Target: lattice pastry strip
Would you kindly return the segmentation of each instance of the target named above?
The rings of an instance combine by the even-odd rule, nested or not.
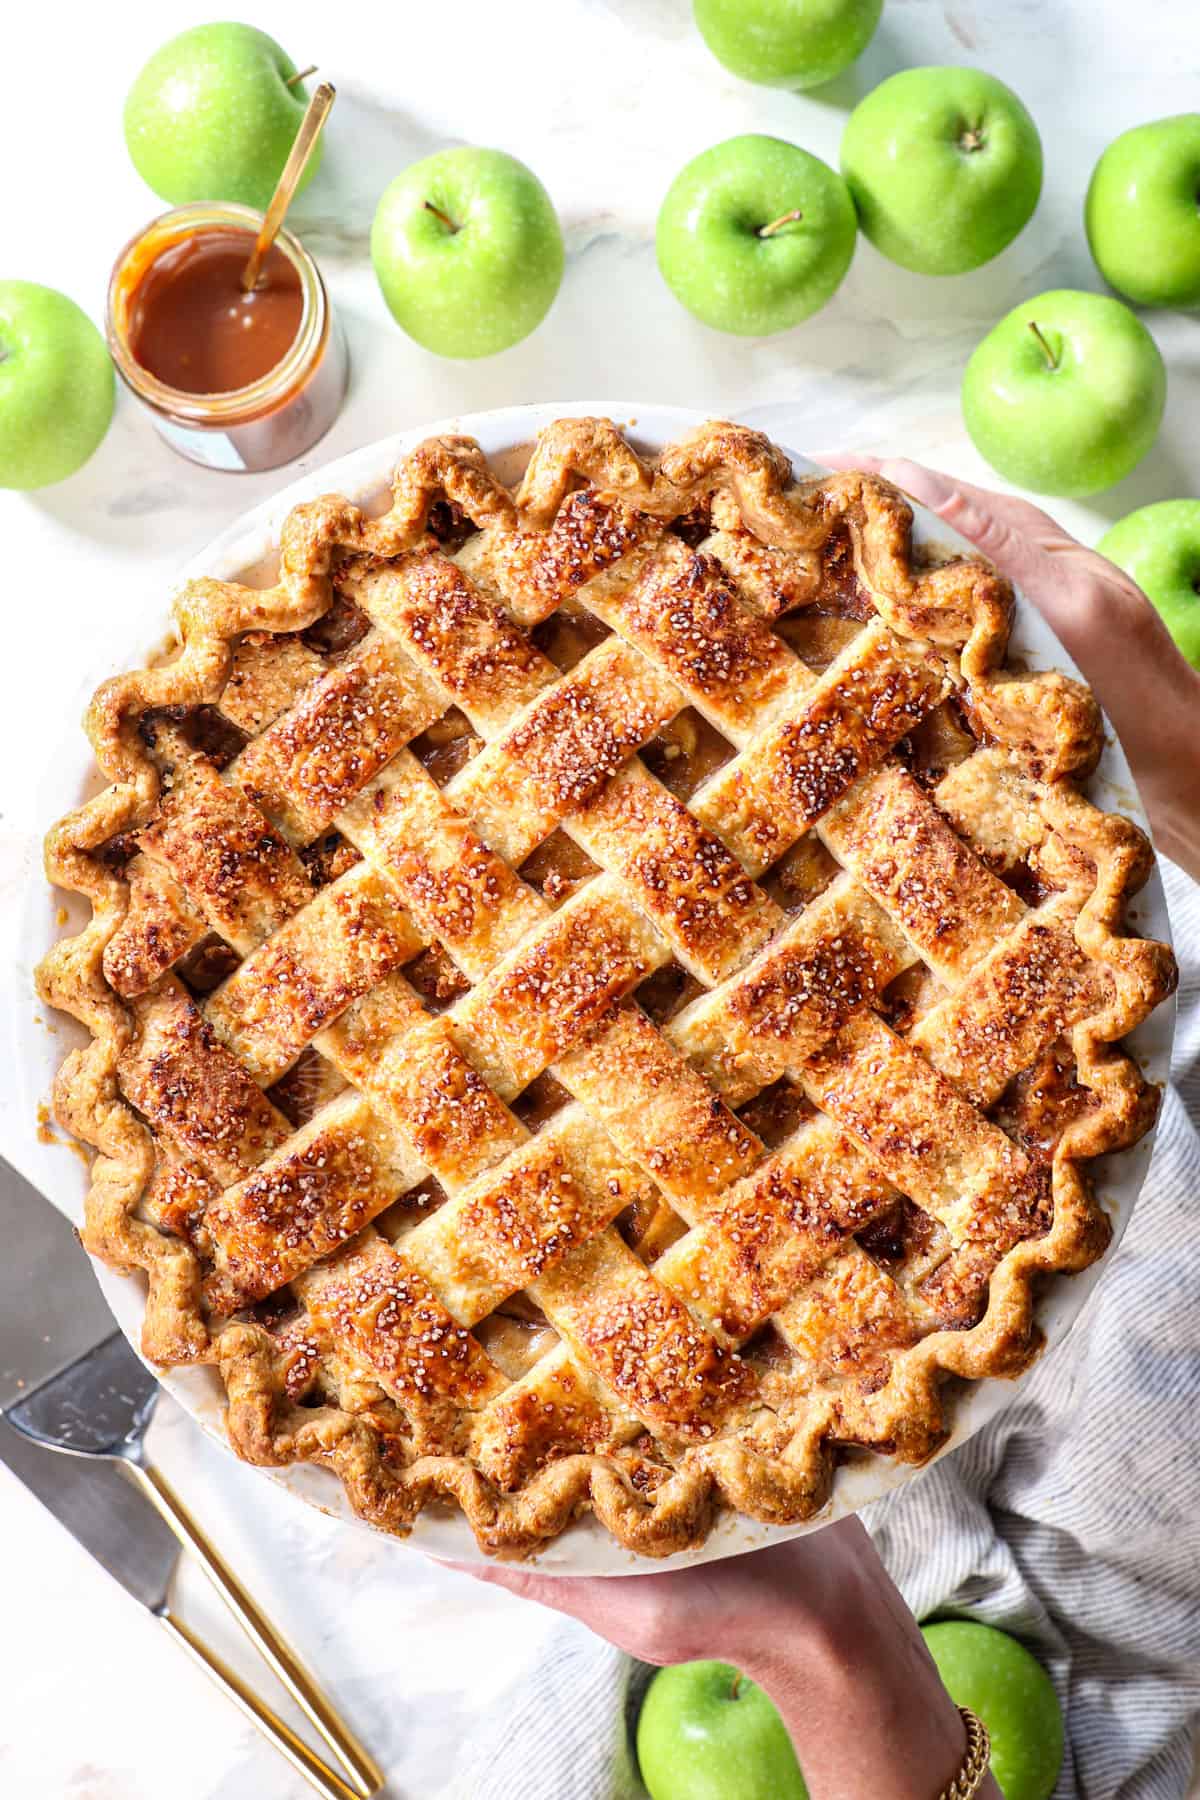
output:
[[[918,951],[850,875],[841,875],[800,914],[772,939],[748,967],[696,1001],[667,1025],[667,1033],[731,1105],[740,1105],[798,1065],[832,1036],[855,1009],[876,1002],[892,980],[918,960]]]
[[[397,753],[446,710],[440,688],[382,633],[371,633],[343,664],[330,670],[288,710],[242,751],[226,773],[228,781],[243,788],[254,802],[293,843],[308,843],[333,822],[339,812]]]
[[[222,781],[207,760],[190,752],[174,733],[155,734],[173,756],[171,783],[152,818],[138,836],[140,854],[131,872],[141,902],[106,946],[104,971],[118,992],[131,996],[143,992],[211,929],[217,931],[239,954],[247,954],[313,896],[313,887],[299,857],[239,788]]]
[[[350,1008],[316,1040],[317,1047],[405,1138],[425,1171],[433,1172],[442,1188],[450,1195],[527,1142],[530,1134],[457,1047],[446,1018],[429,1018],[419,998],[402,975],[394,975]]]
[[[953,994],[937,1004],[916,1023],[907,1040],[977,1108],[993,1106],[1013,1078],[1036,1062],[1040,1053],[1081,1020],[1104,1011],[1114,983],[1108,971],[1085,957],[1074,937],[1070,913],[1054,900],[1027,914]]]
[[[390,1129],[362,1095],[352,1091],[334,1099],[250,1175],[228,1188],[208,1205],[205,1223],[217,1247],[213,1270],[206,1279],[206,1299],[219,1317],[273,1294],[355,1234],[402,1193],[417,1185],[425,1170],[400,1132]]]
[[[1020,1214],[1020,1223],[1047,1198],[1045,1174],[996,1126],[988,1121],[943,1077],[870,1011],[856,1013],[831,1044],[806,1060],[801,1079],[810,1100],[866,1147],[896,1187],[941,1221],[958,1241],[1003,1225],[1010,1215]]]
[[[831,808],[819,827],[822,840],[900,929],[930,969],[948,985],[957,985],[967,969],[1017,923],[1025,909],[1019,897],[989,870],[967,843],[957,836],[939,810],[907,772],[893,764],[876,771]]]
[[[504,1392],[506,1381],[472,1333],[455,1323],[420,1273],[379,1236],[371,1233],[356,1241],[351,1254],[344,1252],[299,1277],[297,1285],[309,1325],[325,1344],[340,1344],[371,1373],[409,1421],[416,1455],[452,1454],[465,1449],[469,1417]]]
[[[618,580],[619,569],[600,576],[579,591],[587,606],[673,680],[685,696],[736,744],[744,745],[799,706],[814,685],[812,674],[743,599],[720,562],[667,538],[650,558],[643,558],[632,580]]]
[[[993,876],[950,828],[938,810],[902,767],[890,764],[857,782],[821,822],[820,836],[839,856],[846,871],[769,944],[752,966],[692,1004],[669,1025],[668,1033],[736,1105],[799,1063],[833,1034],[856,1008],[874,1004],[892,979],[919,960],[952,985],[1020,919],[1025,908],[1015,893]],[[947,907],[946,892],[962,895],[963,909]]]
[[[230,672],[219,697],[221,715],[248,737],[257,737],[296,701],[299,695],[328,672],[325,659],[300,638],[253,631],[240,639],[233,651]]]
[[[361,853],[387,875],[427,942],[439,942],[469,981],[479,979],[550,915],[548,906],[483,843],[467,818],[453,809],[415,758],[404,750],[338,814],[339,830]]]
[[[321,891],[244,960],[204,1005],[205,1018],[255,1081],[265,1088],[277,1082],[319,1032],[353,1001],[418,954],[426,941],[399,904],[391,884],[368,862],[361,862]]]
[[[292,1136],[292,1128],[231,1053],[217,1043],[182,986],[169,976],[151,996],[134,1001],[130,1009],[137,1030],[116,1064],[123,1093],[186,1160],[198,1164],[214,1181],[223,1185],[236,1181]]]

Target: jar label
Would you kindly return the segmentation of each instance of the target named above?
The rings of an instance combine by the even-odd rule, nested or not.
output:
[[[156,416],[153,421],[161,437],[174,448],[190,459],[215,469],[243,472],[248,466],[230,436],[225,432],[179,424]]]

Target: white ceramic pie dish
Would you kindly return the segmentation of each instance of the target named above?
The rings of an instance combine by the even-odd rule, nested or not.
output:
[[[519,453],[553,418],[596,414],[612,417],[640,445],[653,450],[702,422],[704,413],[609,402],[524,406],[444,420],[381,440],[318,470],[246,514],[179,572],[179,583],[197,575],[270,580],[269,564],[282,520],[296,502],[332,490],[365,502],[385,488],[394,463],[424,437],[449,430],[475,436],[490,457],[512,452],[513,474],[520,468]],[[73,910],[41,877],[38,846],[29,845],[21,905],[11,1020],[18,1085],[15,1138],[4,1150],[59,1208],[75,1220],[81,1216],[87,1181],[86,1163],[45,1131],[46,1105],[55,1069],[82,1029],[63,1017],[47,1020],[32,991],[32,969],[52,940],[81,925],[84,909]],[[540,1571],[561,1574],[619,1574],[717,1559],[811,1531],[920,1476],[923,1471],[865,1455],[848,1460],[837,1472],[831,1504],[818,1519],[799,1526],[769,1528],[738,1516],[721,1515],[704,1545],[660,1563],[639,1559],[616,1543],[590,1514],[575,1522],[536,1559]],[[1102,1261],[1080,1275],[1054,1277],[1044,1288],[1037,1308],[1049,1355],[1060,1345],[1114,1256],[1146,1176],[1154,1138],[1151,1133],[1133,1149],[1097,1165],[1096,1189],[1113,1222],[1114,1241]],[[40,774],[39,814],[48,826],[100,785],[82,732],[75,723]],[[224,1443],[222,1388],[214,1370],[184,1369],[159,1376],[164,1386],[208,1433]],[[438,1556],[481,1560],[471,1529],[459,1513],[426,1509],[409,1539],[384,1539]],[[938,1455],[946,1455],[983,1426],[1015,1393],[1017,1384],[988,1379],[953,1396],[953,1433]],[[1147,823],[1124,754],[1110,732],[1101,764],[1088,789],[1098,805]],[[313,1506],[364,1530],[334,1475],[302,1466],[270,1472],[268,1476]],[[1034,607],[1019,603],[1010,654],[1034,668],[1074,666]],[[1143,1071],[1153,1082],[1166,1079],[1174,1020],[1174,1004],[1164,1004],[1127,1040]],[[169,593],[153,597],[113,667],[135,667],[169,643]],[[100,1283],[121,1326],[137,1346],[145,1282],[100,1268]],[[1131,922],[1143,935],[1170,941],[1170,927],[1158,871],[1131,907]],[[917,538],[962,547],[963,541],[932,514],[916,508]],[[813,467],[797,454],[797,468]]]

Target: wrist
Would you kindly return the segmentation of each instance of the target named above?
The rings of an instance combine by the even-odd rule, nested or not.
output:
[[[826,1551],[817,1569],[807,1559],[801,1574],[785,1563],[776,1563],[769,1588],[754,1594],[753,1603],[740,1610],[735,1630],[726,1634],[722,1654],[764,1689],[787,1682],[793,1675],[839,1654],[838,1647],[847,1633],[847,1614],[872,1604],[870,1579],[863,1581],[864,1566],[890,1585],[870,1538],[856,1517],[830,1524],[809,1541]]]
[[[748,1620],[738,1664],[775,1702],[791,1735],[814,1800],[859,1800],[868,1793],[880,1800],[933,1800],[956,1776],[967,1748],[966,1727],[941,1682],[913,1618],[883,1568],[863,1528],[848,1520],[832,1543],[824,1576],[791,1593],[784,1584],[756,1620]]]
[[[780,1570],[768,1596],[749,1620],[738,1650],[745,1655],[744,1669],[755,1679],[784,1679],[794,1670],[818,1665],[827,1672],[857,1666],[865,1653],[893,1635],[898,1622],[912,1632],[918,1631],[913,1617],[887,1573],[870,1536],[856,1516],[828,1526],[816,1541],[826,1553],[817,1574],[808,1566],[801,1577],[789,1580],[790,1571]]]

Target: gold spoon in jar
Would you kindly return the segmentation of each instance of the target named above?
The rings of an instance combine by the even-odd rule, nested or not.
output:
[[[252,292],[258,284],[263,263],[277,235],[318,140],[321,131],[336,96],[332,84],[322,82],[311,97],[260,228],[252,252],[241,277],[243,291]]]

